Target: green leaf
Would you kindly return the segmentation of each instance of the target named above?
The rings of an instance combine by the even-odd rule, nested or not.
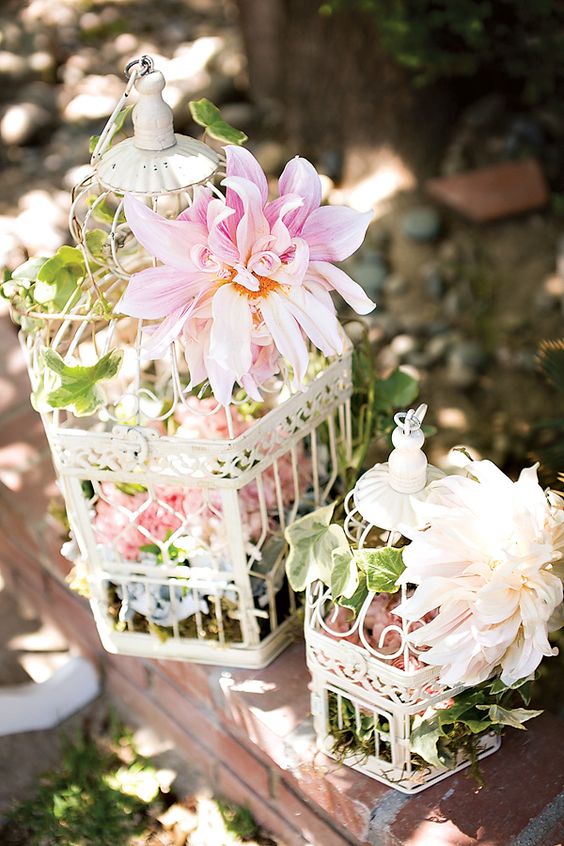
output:
[[[192,118],[194,122],[203,127],[207,127],[214,122],[221,120],[221,114],[219,108],[212,103],[208,98],[202,98],[199,100],[189,102],[189,107]]]
[[[40,271],[42,267],[48,260],[46,257],[34,257],[29,259],[12,272],[11,277],[13,279],[19,280],[23,282],[28,281],[35,281],[38,277]]]
[[[242,145],[248,140],[248,136],[244,132],[233,127],[223,120],[219,120],[211,124],[206,127],[206,132],[214,139],[227,144]]]
[[[492,723],[496,724],[507,725],[519,729],[523,729],[523,723],[533,718],[542,714],[543,712],[539,710],[529,710],[517,708],[509,710],[497,705],[493,705],[489,707],[488,716]]]
[[[400,589],[396,582],[405,569],[401,550],[393,547],[384,547],[377,549],[364,549],[355,551],[354,556],[358,566],[365,573],[368,590],[378,592],[393,593]]]
[[[78,248],[65,245],[58,249],[54,256],[45,261],[38,270],[36,283],[33,292],[34,299],[41,305],[47,306],[49,310],[58,312],[64,309],[77,292],[77,288],[85,275],[86,270],[82,252]]]
[[[332,553],[331,580],[331,591],[333,600],[338,601],[341,597],[348,598],[353,596],[359,584],[358,571],[355,560],[345,536],[345,540],[346,546],[335,548]]]
[[[98,388],[98,383],[114,377],[120,368],[123,355],[122,351],[113,350],[101,358],[94,366],[73,366],[67,365],[58,353],[48,348],[44,353],[44,359],[46,366],[60,377],[61,383],[59,387],[49,393],[46,399],[47,403],[53,408],[65,408],[73,410],[77,416],[84,416],[92,414],[100,405],[103,400]]]
[[[249,137],[243,132],[233,127],[221,118],[220,110],[209,99],[203,98],[202,99],[190,102],[189,106],[192,118],[197,124],[205,128],[206,132],[214,139],[224,143],[239,145],[244,144]]]
[[[286,564],[286,569],[291,586],[296,591],[304,590],[307,585],[319,579],[327,586],[331,586],[332,556],[333,550],[345,551],[349,546],[344,531],[340,526],[331,524],[335,504],[330,504],[300,518],[286,529],[285,536],[290,548]]]
[[[355,617],[357,617],[360,612],[369,592],[366,583],[366,577],[361,572],[358,586],[354,593],[351,597],[340,596],[337,602],[340,606],[347,608],[353,611]]]
[[[438,744],[441,739],[444,735],[436,715],[429,719],[425,719],[417,716],[414,718],[412,731],[410,737],[410,748],[411,752],[418,755],[426,761],[432,766],[443,769],[448,765],[447,759],[443,752],[439,749]]]
[[[410,375],[398,369],[393,372],[387,379],[381,379],[377,380],[375,388],[375,407],[377,412],[386,413],[390,413],[400,408],[406,408],[410,406],[418,396],[419,390],[418,382]]]
[[[96,258],[100,258],[103,254],[104,247],[108,240],[107,232],[101,229],[94,229],[86,232],[86,244],[89,252]]]

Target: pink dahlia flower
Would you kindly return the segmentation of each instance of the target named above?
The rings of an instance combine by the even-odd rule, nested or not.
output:
[[[162,263],[133,275],[119,306],[126,315],[161,322],[151,327],[145,354],[158,358],[174,338],[182,337],[193,386],[208,378],[217,400],[227,406],[236,381],[258,399],[258,386],[278,369],[280,355],[291,364],[296,385],[301,387],[308,364],[307,338],[327,356],[342,352],[343,340],[330,291],[337,291],[354,310],[364,315],[375,307],[359,285],[332,263],[346,259],[362,244],[372,213],[360,213],[345,207],[321,206],[321,183],[315,168],[305,159],[296,157],[287,164],[279,180],[279,198],[269,202],[267,179],[255,158],[245,148],[226,146],[226,200],[217,198],[209,187],[196,187],[193,204],[173,221],[159,216],[130,195],[126,195],[124,207],[129,226],[139,242]]]

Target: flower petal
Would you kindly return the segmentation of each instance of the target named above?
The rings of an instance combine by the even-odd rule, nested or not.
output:
[[[193,302],[176,310],[167,316],[159,325],[149,326],[144,329],[142,340],[142,358],[151,360],[163,358],[169,353],[171,343],[181,334],[184,324],[189,317],[198,299],[194,299]]]
[[[207,225],[208,233],[207,244],[212,254],[229,264],[233,264],[239,260],[239,255],[229,221],[234,215],[234,211],[227,206],[221,199],[217,198],[211,200],[207,208]]]
[[[234,372],[237,378],[246,373],[252,365],[251,341],[252,317],[248,299],[245,295],[238,293],[230,283],[221,286],[214,296],[212,302],[212,310],[213,322],[210,335],[209,357],[215,361],[224,368]]]
[[[327,356],[341,354],[343,347],[343,342],[338,321],[334,309],[330,310],[311,293],[302,287],[293,287],[288,292],[286,301],[288,309],[313,343]]]
[[[361,213],[345,206],[324,206],[315,210],[309,215],[302,228],[301,235],[309,244],[311,261],[340,261],[349,257],[363,242],[367,228],[372,218],[372,212]]]
[[[153,268],[149,268],[133,275],[130,280],[118,307],[123,313],[133,317],[148,319],[156,319],[164,317],[185,306],[209,284],[209,275],[201,273],[190,274],[167,266],[158,266]]]
[[[241,177],[253,183],[258,188],[262,206],[266,204],[268,197],[268,185],[266,177],[259,163],[249,150],[236,145],[227,145],[225,149],[226,159],[226,173],[228,177]],[[236,221],[240,220],[244,210],[239,193],[228,188],[226,194],[227,205],[236,210]]]
[[[190,248],[196,244],[207,242],[207,232],[204,226],[199,223],[191,223],[185,220],[169,220],[160,216],[142,203],[131,194],[126,194],[124,200],[124,210],[127,222],[138,242],[152,255],[164,263],[181,270],[193,270],[190,260],[189,253]]]
[[[178,215],[177,220],[184,220],[193,223],[198,223],[207,228],[207,209],[210,202],[213,198],[213,192],[210,188],[199,185],[194,188],[193,200],[191,205]]]
[[[259,188],[252,182],[241,177],[226,177],[221,183],[237,194],[241,201],[244,212],[237,223],[236,240],[241,262],[246,262],[252,253],[254,244],[260,239],[270,235],[270,228],[263,211],[264,203]]]
[[[308,276],[312,276],[314,280],[323,282],[329,285],[330,289],[334,289],[358,314],[367,314],[375,308],[375,304],[366,294],[361,286],[357,283],[341,269],[325,261],[311,261],[309,265]]]
[[[293,368],[297,385],[301,387],[308,365],[309,357],[306,345],[298,323],[288,309],[285,299],[275,292],[271,293],[260,301],[260,308],[264,321],[272,336],[274,342],[281,355],[287,359]]]
[[[224,368],[214,359],[206,354],[205,361],[206,372],[214,395],[216,399],[221,405],[226,406],[230,405],[232,398],[233,387],[236,380],[236,374],[231,370]]]
[[[321,181],[317,172],[313,165],[306,158],[296,157],[288,162],[279,180],[279,194],[295,194],[303,199],[303,205],[289,213],[285,218],[285,222],[292,236],[299,235],[309,215],[320,206],[322,193]]]

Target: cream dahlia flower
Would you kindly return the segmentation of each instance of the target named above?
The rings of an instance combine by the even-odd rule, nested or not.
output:
[[[429,647],[420,656],[423,662],[441,667],[441,680],[448,685],[476,685],[498,671],[507,686],[534,673],[544,656],[556,654],[547,638],[563,600],[563,585],[556,569],[564,551],[564,500],[555,494],[544,492],[538,484],[536,466],[523,470],[517,482],[513,482],[490,461],[478,461],[468,464],[469,477],[450,476],[433,483],[429,501],[416,505],[423,529],[410,531],[411,544],[404,551],[405,569],[401,582],[417,585],[416,591],[395,610],[407,620],[419,620],[434,608],[439,610],[434,619],[412,632],[410,639],[414,647]]]

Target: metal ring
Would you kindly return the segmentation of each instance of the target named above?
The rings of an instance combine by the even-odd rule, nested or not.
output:
[[[144,53],[141,57],[131,60],[126,66],[124,72],[127,78],[130,76],[130,72],[134,66],[140,65],[139,75],[143,76],[153,71],[154,69],[154,60],[149,56]]]
[[[421,421],[416,417],[413,409],[411,409],[407,412],[399,412],[394,415],[394,422],[396,426],[403,429],[404,433],[408,435],[420,429],[421,427]]]

